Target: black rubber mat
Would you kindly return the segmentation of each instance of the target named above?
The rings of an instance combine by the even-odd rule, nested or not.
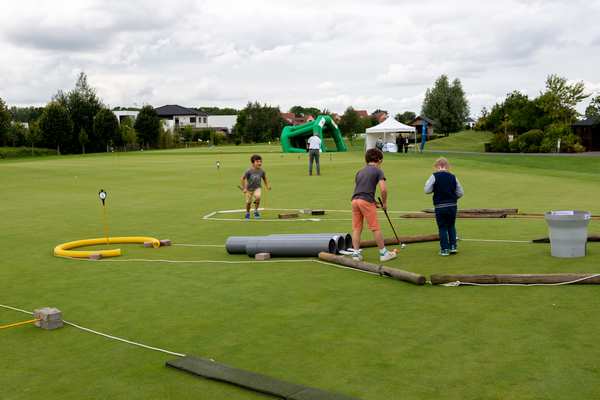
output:
[[[267,394],[288,400],[359,400],[356,398],[350,397],[279,380],[275,378],[245,370],[238,369],[203,358],[190,356],[185,356],[165,363],[167,366],[188,372],[199,376],[232,384],[255,391]]]

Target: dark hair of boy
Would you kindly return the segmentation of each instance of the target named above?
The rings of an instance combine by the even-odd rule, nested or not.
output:
[[[383,152],[376,148],[373,148],[366,151],[365,155],[365,159],[366,163],[374,162],[378,162],[383,159]]]
[[[262,157],[259,155],[256,154],[252,155],[250,159],[251,163],[253,163],[253,162],[258,160],[262,160]]]

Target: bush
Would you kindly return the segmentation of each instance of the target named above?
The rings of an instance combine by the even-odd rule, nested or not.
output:
[[[486,148],[486,151],[495,152],[510,152],[509,146],[508,137],[502,133],[496,133]]]
[[[511,152],[532,153],[536,153],[540,151],[540,146],[544,138],[544,132],[538,129],[533,129],[519,136],[510,144],[510,148]]]
[[[26,147],[0,147],[0,159],[9,158],[16,158],[36,156],[41,156],[56,155],[58,151],[51,149],[36,148]]]

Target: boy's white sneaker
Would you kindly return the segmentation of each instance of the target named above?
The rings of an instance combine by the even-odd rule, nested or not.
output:
[[[396,258],[397,256],[397,254],[395,252],[391,251],[386,251],[386,253],[382,255],[380,255],[380,261],[383,262],[391,260]]]
[[[358,261],[363,261],[363,257],[359,249],[358,251],[354,250],[353,250],[351,256],[353,260]]]

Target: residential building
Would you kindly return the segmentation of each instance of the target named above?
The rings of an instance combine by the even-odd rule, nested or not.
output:
[[[416,127],[416,131],[418,135],[422,134],[422,131],[424,123],[426,124],[427,139],[428,138],[433,134],[434,129],[433,127],[434,121],[424,116],[417,116],[414,120],[409,123],[408,125]]]
[[[155,110],[167,130],[173,131],[179,128],[190,126],[193,128],[208,128],[208,121],[207,123],[208,116],[206,113],[177,105],[166,105],[161,107],[155,108]]]
[[[600,151],[600,119],[596,118],[588,118],[584,120],[578,121],[572,125],[573,133],[581,138],[581,144],[585,147],[587,151]]]

